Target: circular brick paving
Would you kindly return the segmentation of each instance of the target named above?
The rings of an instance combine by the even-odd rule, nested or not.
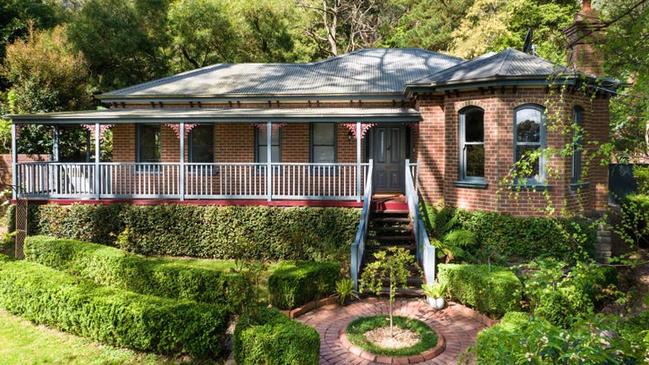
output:
[[[415,318],[425,322],[437,331],[445,339],[445,348],[437,357],[428,360],[415,357],[389,359],[376,357],[368,353],[361,353],[353,348],[349,348],[347,341],[341,340],[341,335],[352,320],[361,316],[368,316],[388,313],[388,301],[370,298],[344,307],[333,305],[322,307],[296,319],[315,328],[319,332],[321,340],[320,359],[321,364],[364,364],[399,363],[406,364],[410,363],[429,364],[455,364],[460,356],[475,340],[477,333],[486,326],[478,313],[458,304],[451,304],[443,310],[435,311],[422,299],[397,299],[395,303],[395,315]]]

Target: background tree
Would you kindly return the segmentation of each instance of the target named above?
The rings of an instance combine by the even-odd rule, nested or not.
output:
[[[28,33],[29,28],[44,29],[50,29],[65,19],[65,10],[59,2],[48,0],[0,0],[0,63],[2,63],[4,57],[6,45],[13,43],[17,39],[25,37]],[[4,85],[0,78],[0,88]]]
[[[611,129],[612,135],[610,147],[613,158],[618,161],[627,162],[635,158],[649,158],[649,56],[649,2],[636,0],[609,0],[602,3],[601,12],[602,20],[607,26],[602,47],[605,63],[606,74],[628,83],[611,102]]]
[[[475,0],[446,0],[442,1],[436,0],[396,0],[394,2],[399,16],[395,26],[387,30],[381,45],[392,47],[416,47],[440,51],[446,51],[451,47],[453,40],[452,33],[460,24]]]
[[[561,63],[565,61],[566,39],[562,31],[570,26],[579,7],[576,1],[570,0],[547,1],[529,0],[476,0],[468,10],[457,29],[452,34],[453,42],[449,50],[453,54],[466,58],[472,58],[489,51],[500,51],[509,47],[521,49],[528,29],[532,29],[534,33],[534,44],[538,55],[554,62]]]
[[[392,28],[401,14],[399,6],[388,0],[297,0],[299,5],[304,11],[307,19],[305,33],[317,47],[316,56],[321,57],[335,56],[361,48],[373,47],[380,42],[384,33]]]
[[[74,17],[68,28],[69,38],[76,50],[84,54],[90,67],[91,74],[100,91],[107,91],[154,79],[165,75],[168,71],[168,57],[165,53],[165,46],[168,42],[165,30],[166,16],[169,4],[167,0],[89,0]]]
[[[50,31],[31,31],[26,40],[18,39],[7,47],[4,63],[0,68],[0,73],[11,83],[3,109],[9,113],[30,113],[87,109],[92,106],[91,87],[88,83],[89,72],[84,57],[74,52],[67,41],[64,28],[60,26]],[[49,127],[33,125],[25,129],[21,138],[20,153],[49,153],[51,149],[51,131]],[[62,134],[62,155],[67,156],[73,154],[71,150],[78,150],[79,145],[85,146],[85,130]]]

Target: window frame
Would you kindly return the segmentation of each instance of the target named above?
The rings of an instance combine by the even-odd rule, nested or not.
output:
[[[474,183],[480,185],[484,184],[486,180],[485,176],[467,176],[467,160],[466,145],[482,145],[484,153],[486,154],[485,145],[485,130],[484,117],[485,113],[484,109],[476,106],[469,106],[464,108],[463,108],[458,112],[459,120],[458,126],[459,154],[459,182],[464,183]],[[477,111],[482,113],[482,117],[483,133],[482,142],[466,142],[466,114]],[[483,159],[483,170],[486,174],[485,162]]]
[[[518,146],[539,146],[541,153],[537,162],[539,171],[538,175],[538,179],[535,177],[526,177],[526,184],[520,184],[518,176],[515,180],[515,185],[532,187],[537,186],[546,186],[547,182],[546,169],[546,161],[544,153],[547,147],[546,116],[545,114],[546,108],[538,104],[529,103],[527,104],[520,105],[513,109],[513,163],[517,164],[517,154]],[[539,142],[518,142],[518,127],[517,118],[518,112],[525,109],[532,109],[538,111],[541,115],[539,135]]]
[[[333,147],[334,156],[333,161],[329,162],[318,162],[321,163],[336,163],[338,160],[338,152],[337,129],[337,123],[320,123],[323,124],[328,124],[333,126],[333,144],[315,144],[315,123],[309,123],[310,128],[309,137],[310,135],[309,143],[309,147],[310,155],[309,159],[310,163],[317,163],[314,161],[315,153],[315,147],[321,147],[319,146],[329,147]]]
[[[584,115],[584,108],[579,105],[575,105],[573,108],[573,134],[571,164],[571,177],[570,181],[571,185],[583,183],[581,174],[582,175],[583,170],[582,162],[583,141],[584,135],[583,131]],[[581,133],[575,138],[574,132]]]
[[[260,161],[259,150],[260,147],[263,146],[267,147],[266,142],[264,137],[263,145],[261,142],[259,136],[261,132],[261,129],[266,129],[265,125],[261,128],[255,127],[254,136],[254,153],[255,163],[267,163],[267,160],[263,161]],[[272,162],[272,155],[271,156],[271,163],[281,163],[282,161],[282,133],[281,128],[277,128],[278,138],[278,162]],[[271,143],[271,154],[272,154],[272,146],[276,146]]]
[[[141,123],[136,125],[136,144],[135,148],[136,154],[136,168],[136,172],[146,172],[140,164],[144,163],[153,164],[159,164],[152,166],[154,167],[147,170],[150,172],[156,172],[156,173],[160,170],[159,167],[162,162],[162,125],[153,123]],[[159,151],[158,152],[159,156],[158,161],[142,161],[141,151],[140,150],[142,145],[141,142],[142,127],[157,127],[159,139],[160,142],[158,147]]]
[[[215,154],[214,147],[215,149],[214,136],[214,124],[199,124],[190,130],[187,136],[187,143],[188,147],[187,154],[187,161],[190,163],[206,163],[215,162]],[[208,127],[211,129],[210,148],[212,156],[212,161],[193,161],[193,150],[194,144],[192,139],[193,133],[195,129],[201,127]]]

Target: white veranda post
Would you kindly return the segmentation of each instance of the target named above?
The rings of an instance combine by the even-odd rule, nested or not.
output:
[[[12,199],[16,200],[17,194],[17,178],[16,174],[17,170],[17,135],[16,124],[12,123],[11,126],[11,143],[12,165],[12,182],[11,180],[12,188],[11,186],[12,192]]]
[[[101,137],[100,130],[100,123],[95,123],[95,153],[94,176],[95,194],[95,198],[98,199],[100,198],[100,165],[99,167],[100,161],[100,141]]]
[[[356,196],[357,196],[356,201],[360,201],[362,193],[362,182],[361,149],[361,123],[356,121],[356,148],[357,170],[357,179],[356,186],[357,184],[356,191],[357,191]]]
[[[179,132],[180,145],[179,168],[179,196],[181,201],[184,200],[185,192],[185,123],[180,121]]]
[[[272,122],[267,122],[266,129],[267,133],[266,134],[266,155],[267,159],[266,164],[266,171],[267,183],[266,181],[267,189],[267,200],[270,201],[272,200],[272,173],[271,169],[272,155]]]

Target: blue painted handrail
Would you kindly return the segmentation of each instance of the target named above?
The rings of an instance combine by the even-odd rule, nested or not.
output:
[[[435,248],[430,242],[421,214],[419,207],[419,198],[413,175],[416,175],[417,165],[411,164],[409,160],[406,160],[405,169],[405,182],[406,198],[408,205],[409,213],[413,226],[416,242],[416,253],[417,259],[423,269],[426,283],[432,283],[435,279]]]
[[[355,290],[358,290],[358,278],[365,248],[365,242],[369,223],[372,193],[373,189],[372,182],[373,160],[369,159],[369,165],[363,197],[363,202],[359,224],[357,228],[355,240],[351,247],[351,276]]]

